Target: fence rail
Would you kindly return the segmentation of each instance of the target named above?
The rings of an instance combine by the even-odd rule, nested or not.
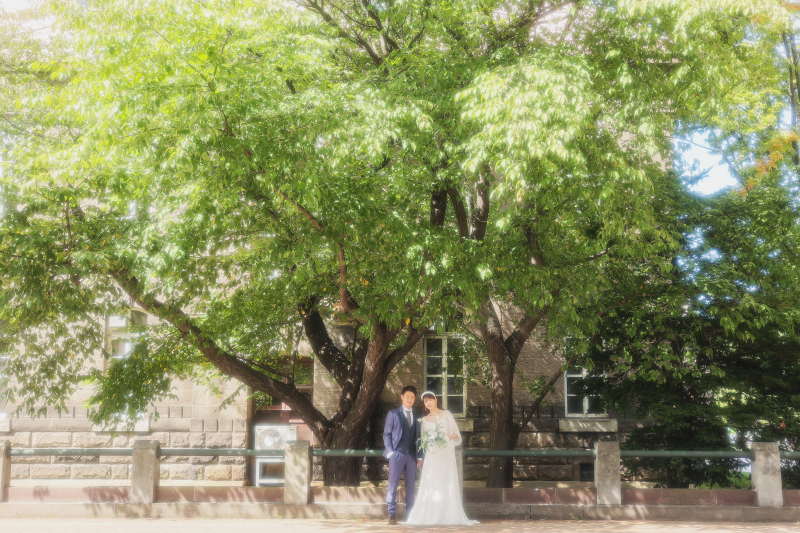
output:
[[[0,441],[0,501],[7,499],[11,480],[11,463],[14,457],[55,456],[132,456],[130,503],[149,504],[156,501],[159,478],[159,457],[182,456],[234,456],[285,457],[285,468],[283,502],[289,504],[308,504],[311,498],[310,483],[314,466],[311,457],[381,457],[383,449],[353,450],[312,449],[308,440],[289,443],[285,450],[267,450],[224,448],[161,448],[157,440],[136,440],[130,448],[14,448],[9,441]],[[589,457],[595,464],[595,477],[596,505],[622,505],[620,459],[632,457],[655,458],[682,458],[705,459],[736,458],[750,460],[756,496],[756,504],[760,507],[780,507],[784,505],[781,484],[781,459],[800,459],[800,452],[779,451],[779,443],[753,443],[752,451],[684,450],[620,450],[618,441],[597,441],[593,450],[495,450],[461,449],[460,457]],[[459,468],[463,468],[466,461],[459,461]]]
[[[638,450],[620,450],[620,458],[682,458],[711,459],[730,458],[753,459],[754,451]],[[132,448],[13,448],[9,452],[13,456],[132,456]],[[217,448],[159,448],[159,456],[241,456],[280,457],[285,456],[285,450],[270,450]],[[595,457],[595,450],[510,450],[463,449],[464,457]],[[383,449],[360,450],[312,449],[312,455],[320,457],[382,457]],[[780,452],[780,459],[800,460],[800,452],[785,452]]]
[[[10,456],[132,456],[133,452],[132,448],[15,448],[11,447]]]

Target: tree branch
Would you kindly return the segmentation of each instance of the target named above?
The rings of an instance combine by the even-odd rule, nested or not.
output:
[[[434,190],[431,195],[430,220],[431,225],[438,227],[442,226],[445,220],[447,205],[447,192],[444,190]]]
[[[337,257],[339,264],[339,272],[340,276],[339,283],[339,298],[342,311],[347,312],[353,312],[359,308],[358,303],[354,300],[347,287],[348,280],[347,277],[347,267],[344,247],[340,241],[333,241],[338,249]],[[279,194],[286,200],[296,207],[295,208],[309,220],[319,232],[325,235],[324,227],[313,215],[300,204],[291,198],[284,192],[276,189]]]
[[[420,329],[418,330],[409,328],[408,335],[405,343],[401,346],[391,351],[386,358],[386,361],[384,365],[383,380],[387,379],[394,368],[420,340],[425,335],[425,329]]]
[[[472,228],[471,233],[471,238],[480,241],[484,239],[487,227],[490,208],[490,200],[489,196],[490,190],[490,170],[487,165],[484,165],[479,173],[479,182],[476,189],[476,199],[475,210],[472,217],[471,224]]]
[[[320,4],[314,0],[307,0],[303,1],[299,1],[298,4],[319,14],[325,22],[331,26],[336,30],[339,37],[349,40],[355,43],[365,51],[370,57],[375,65],[379,66],[383,63],[383,59],[365,39],[356,33],[352,35],[348,34]]]
[[[354,339],[354,348],[352,361],[349,366],[347,377],[345,381],[342,385],[342,391],[340,396],[339,407],[337,411],[331,419],[331,421],[335,426],[341,423],[354,404],[357,397],[363,381],[364,369],[369,345],[369,341],[366,340],[356,343]]]
[[[536,327],[546,315],[551,307],[548,305],[543,308],[531,314],[526,312],[522,319],[519,322],[510,336],[506,338],[504,345],[510,356],[513,362],[516,362],[524,345]]]
[[[147,294],[138,278],[124,267],[107,272],[141,308],[175,327],[183,338],[202,353],[205,358],[224,374],[280,400],[293,408],[317,435],[324,435],[332,426],[325,416],[302,394],[296,388],[255,370],[235,355],[227,352],[218,346],[216,342],[195,325],[190,317],[178,307],[174,307],[162,302]]]
[[[447,186],[447,192],[453,206],[458,226],[459,234],[462,238],[469,238],[469,229],[468,220],[464,203],[459,192],[452,186]]]
[[[312,301],[306,309],[300,308],[301,318],[305,333],[313,351],[323,365],[332,375],[340,387],[344,387],[348,379],[348,370],[350,363],[345,356],[336,346],[328,334],[327,328],[320,314],[315,306],[316,302]]]
[[[580,356],[582,354],[574,354],[567,362],[565,365],[559,367],[551,376],[547,384],[537,396],[531,406],[530,411],[523,419],[520,426],[519,431],[523,428],[525,428],[532,418],[533,414],[539,407],[553,386],[562,375],[565,368],[568,368],[574,364]],[[513,441],[516,442],[516,437]]]
[[[536,231],[535,222],[526,226],[526,238],[529,250],[530,251],[529,262],[531,266],[539,268],[545,268],[546,266],[545,260],[542,253],[537,229]]]

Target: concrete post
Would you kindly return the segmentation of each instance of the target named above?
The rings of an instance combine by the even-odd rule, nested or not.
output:
[[[598,441],[595,445],[595,470],[594,475],[597,494],[597,505],[621,505],[620,452],[619,441]]]
[[[154,503],[160,475],[159,452],[159,441],[138,440],[133,443],[130,501],[132,503]]]
[[[780,455],[779,447],[777,442],[759,442],[753,443],[754,459],[752,460],[751,479],[757,495],[757,503],[759,507],[783,507],[783,500]]]
[[[10,485],[11,473],[11,457],[10,453],[11,449],[11,443],[8,441],[0,442],[0,502],[8,501],[8,493]]]
[[[286,443],[285,454],[285,458],[284,503],[291,504],[307,504],[309,500],[310,486],[312,470],[312,460],[311,449],[309,441],[290,441]]]

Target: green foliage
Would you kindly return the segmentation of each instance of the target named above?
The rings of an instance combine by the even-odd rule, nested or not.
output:
[[[402,344],[414,329],[458,316],[474,324],[485,301],[500,301],[524,312],[545,310],[553,338],[597,329],[608,294],[674,270],[672,259],[685,238],[674,201],[681,186],[663,163],[671,158],[671,133],[697,115],[709,116],[721,108],[721,89],[749,68],[750,32],[787,27],[776,2],[595,1],[574,3],[470,1],[435,4],[418,0],[371,7],[341,3],[251,1],[169,2],[102,0],[90,4],[52,2],[30,17],[53,20],[46,41],[13,29],[18,20],[6,17],[1,30],[0,113],[4,119],[2,193],[10,207],[0,221],[0,351],[12,354],[11,370],[18,379],[11,397],[22,410],[35,410],[41,397],[58,406],[87,378],[96,380],[96,421],[133,414],[169,392],[172,379],[209,380],[239,364],[280,384],[280,362],[294,348],[299,309],[358,323],[358,338],[370,340],[381,325],[396,334],[387,350]],[[132,357],[110,365],[105,375],[86,371],[105,353],[103,318],[125,310],[133,293],[168,325],[146,331]],[[431,199],[446,192],[451,204],[441,224],[431,222]],[[744,311],[718,304],[722,327],[735,331]],[[223,364],[209,360],[211,345],[232,356]],[[359,305],[348,310],[346,293]]]
[[[797,257],[785,247],[787,240],[797,240],[798,214],[795,188],[778,184],[762,185],[745,195],[735,192],[696,202],[696,210],[686,213],[684,249],[674,257],[676,267],[669,276],[661,276],[646,262],[641,263],[641,289],[649,295],[645,301],[630,296],[614,303],[614,311],[603,320],[599,343],[590,354],[596,376],[604,376],[599,384],[586,383],[586,389],[601,395],[612,411],[652,420],[655,426],[636,430],[624,446],[637,449],[746,449],[750,441],[778,441],[785,450],[797,450],[800,443],[800,412],[796,394],[800,387],[800,340],[797,333]],[[729,482],[728,471],[743,466],[739,461],[721,461],[675,460],[666,461],[629,461],[631,468],[661,468],[669,484],[682,485],[708,483],[724,486]],[[788,486],[796,486],[796,466],[783,476]]]

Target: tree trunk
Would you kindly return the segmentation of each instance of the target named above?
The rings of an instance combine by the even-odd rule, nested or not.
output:
[[[380,378],[384,375],[388,351],[391,341],[398,334],[380,325],[376,326],[365,357],[363,369],[363,377],[355,400],[341,422],[328,432],[327,437],[323,443],[325,449],[364,449],[367,445],[367,429],[386,381]],[[361,466],[364,458],[354,458],[326,457],[323,461],[323,477],[325,486],[359,486],[361,479]]]
[[[510,360],[502,343],[494,341],[486,344],[490,361],[492,374],[492,415],[490,429],[490,450],[507,450],[511,444],[511,439],[513,432],[512,406],[513,396],[513,377],[514,363]],[[489,468],[486,486],[492,488],[509,488],[513,486],[513,459],[509,457],[491,457],[489,463]]]
[[[340,486],[355,487],[360,486],[363,457],[324,457],[322,462],[323,468],[323,482],[325,486]],[[324,449],[365,449],[367,441],[366,427],[345,429],[341,427],[331,432],[331,439],[325,444]]]

